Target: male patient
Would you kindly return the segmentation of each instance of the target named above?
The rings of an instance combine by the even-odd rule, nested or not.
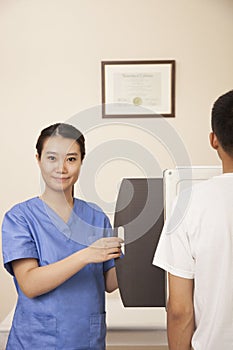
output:
[[[190,350],[193,346],[193,350],[233,350],[233,344],[233,89],[219,98],[214,104],[212,111],[212,131],[210,135],[211,146],[216,150],[222,162],[223,174],[193,186],[191,191],[187,190],[178,196],[170,222],[166,221],[155,255],[153,263],[167,271],[169,280],[169,295],[167,307],[168,322],[167,320],[169,350]],[[188,203],[184,211],[184,203]]]

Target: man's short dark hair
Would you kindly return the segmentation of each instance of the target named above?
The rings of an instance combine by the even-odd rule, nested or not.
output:
[[[216,135],[222,147],[226,153],[233,157],[233,89],[219,97],[213,105],[211,122],[213,131]]]

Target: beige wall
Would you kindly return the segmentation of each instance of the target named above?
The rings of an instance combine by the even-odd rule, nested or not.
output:
[[[233,68],[233,49],[232,45],[233,29],[233,2],[228,0],[66,0],[0,0],[0,68],[1,168],[1,199],[0,214],[1,220],[5,211],[15,203],[37,194],[40,189],[38,172],[34,157],[34,147],[36,138],[41,128],[55,121],[65,121],[78,112],[99,104],[101,100],[100,60],[133,59],[175,59],[177,68],[176,81],[176,118],[168,121],[179,134],[190,155],[193,165],[210,165],[219,164],[216,156],[208,145],[209,120],[210,108],[214,99],[220,94],[232,88]],[[116,184],[121,177],[139,175],[134,167],[122,167],[115,163],[100,172],[102,178],[97,176],[96,183],[100,195],[113,198],[116,194]],[[8,312],[14,303],[15,295],[11,278],[0,268],[0,321]],[[114,128],[106,130],[101,128],[90,133],[89,148],[93,149],[95,142],[118,137]],[[130,135],[132,140],[141,140],[136,129],[127,134],[127,127],[121,126],[121,134]],[[148,135],[148,140],[142,139],[155,155],[159,148]],[[165,158],[161,161],[161,168],[171,167],[171,162]],[[106,174],[110,175],[108,185],[111,190],[104,191],[103,183],[107,183]]]

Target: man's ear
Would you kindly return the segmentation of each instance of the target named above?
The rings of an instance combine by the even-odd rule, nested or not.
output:
[[[219,142],[217,137],[215,133],[213,132],[211,132],[209,136],[210,143],[212,147],[216,150],[219,148]]]

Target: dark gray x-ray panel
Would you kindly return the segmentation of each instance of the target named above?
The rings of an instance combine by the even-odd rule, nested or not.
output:
[[[164,307],[166,303],[166,281],[165,272],[161,269],[152,265],[153,256],[157,246],[164,222],[163,180],[159,178],[141,179],[124,179],[121,184],[117,201],[114,222],[114,227],[124,226],[125,254],[124,258],[116,259],[116,267],[120,293],[124,306],[129,307]]]

